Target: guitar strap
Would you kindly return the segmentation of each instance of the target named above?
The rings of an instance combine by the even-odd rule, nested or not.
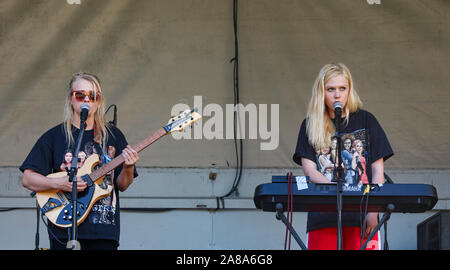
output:
[[[100,158],[100,162],[99,166],[103,166],[101,165],[105,164],[111,160],[107,154],[105,156],[103,153],[102,149],[98,143],[94,142],[94,146]],[[108,158],[108,160],[104,160],[106,159]]]

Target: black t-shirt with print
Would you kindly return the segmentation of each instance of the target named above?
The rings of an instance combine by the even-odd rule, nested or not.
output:
[[[64,171],[70,168],[71,161],[73,157],[75,146],[80,130],[72,126],[72,133],[75,142],[69,145],[64,131],[63,123],[50,129],[40,137],[19,169],[24,172],[27,168],[45,176],[49,174]],[[110,196],[101,199],[94,204],[86,219],[78,226],[78,239],[106,239],[119,241],[120,229],[120,215],[119,194],[116,182],[117,177],[122,169],[121,165],[106,175],[100,187],[110,190]],[[109,126],[108,139],[104,148],[102,149],[99,144],[94,142],[94,130],[85,130],[78,157],[79,161],[77,167],[81,167],[86,159],[93,154],[99,154],[102,165],[121,153],[126,146],[127,142],[122,132],[117,128],[113,126]],[[49,222],[49,228],[58,239],[68,240],[68,230],[57,227]],[[134,173],[134,178],[138,175],[135,168]]]
[[[341,137],[343,146],[342,151],[342,160],[344,168],[345,184],[354,185],[361,183],[370,183],[372,178],[371,163],[381,158],[386,160],[393,155],[393,151],[391,147],[384,131],[374,116],[370,113],[364,110],[358,110],[357,112],[350,114],[348,125],[342,124],[341,126],[342,132],[338,135]],[[335,140],[332,139],[332,144],[330,148],[324,149],[315,149],[309,144],[306,128],[307,118],[302,123],[299,133],[296,148],[293,159],[297,164],[302,165],[301,160],[302,157],[311,160],[317,164],[317,170],[330,180],[334,182],[334,162],[336,159]],[[307,230],[308,232],[312,230],[337,226],[337,213],[329,212],[308,212]],[[342,219],[343,226],[355,226],[357,227],[361,225],[360,214],[352,212],[342,212]]]

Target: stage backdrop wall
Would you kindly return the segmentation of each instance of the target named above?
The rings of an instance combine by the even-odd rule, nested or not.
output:
[[[0,166],[19,166],[41,134],[61,121],[66,87],[71,74],[81,70],[96,73],[101,78],[107,103],[118,105],[118,126],[123,130],[131,144],[137,143],[167,122],[173,106],[181,102],[193,106],[195,96],[201,96],[203,108],[215,102],[223,107],[223,133],[225,138],[225,104],[234,104],[233,69],[234,45],[232,1],[218,0],[86,0],[75,1],[53,0],[41,1],[7,0],[0,3],[0,73],[0,148],[4,153],[0,158]],[[450,152],[448,137],[450,133],[449,108],[450,95],[448,71],[450,67],[450,1],[393,0],[370,5],[366,0],[315,0],[293,1],[249,0],[239,1],[238,14],[240,102],[244,104],[268,104],[268,116],[271,104],[279,104],[279,144],[273,151],[260,150],[263,140],[259,133],[256,139],[249,139],[248,130],[244,142],[244,166],[249,167],[287,167],[296,166],[292,159],[300,124],[304,118],[313,82],[320,68],[328,62],[343,62],[349,66],[365,108],[375,114],[386,132],[396,155],[385,164],[390,168],[449,168],[450,164],[446,158]],[[140,167],[208,167],[212,164],[221,167],[236,167],[234,143],[231,139],[208,140],[204,135],[203,139],[181,140],[165,138],[141,154]],[[211,117],[205,116],[201,125]]]

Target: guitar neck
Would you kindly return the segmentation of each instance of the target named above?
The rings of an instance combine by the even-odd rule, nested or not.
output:
[[[103,166],[99,168],[90,174],[89,175],[93,182],[99,179],[117,167],[121,165],[124,161],[124,159],[122,155],[118,155],[118,156]],[[135,146],[131,147],[138,152],[140,152],[159,139],[167,134],[166,130],[163,128],[158,129],[156,132],[140,142]]]

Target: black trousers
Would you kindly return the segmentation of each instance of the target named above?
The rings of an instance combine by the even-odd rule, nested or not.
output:
[[[81,250],[117,250],[118,246],[119,246],[118,242],[114,240],[98,239],[78,239],[78,242],[79,240],[81,246]],[[60,243],[52,237],[50,237],[50,249],[53,250],[67,250],[66,246],[67,242],[67,239],[64,239],[60,240],[63,244]]]

